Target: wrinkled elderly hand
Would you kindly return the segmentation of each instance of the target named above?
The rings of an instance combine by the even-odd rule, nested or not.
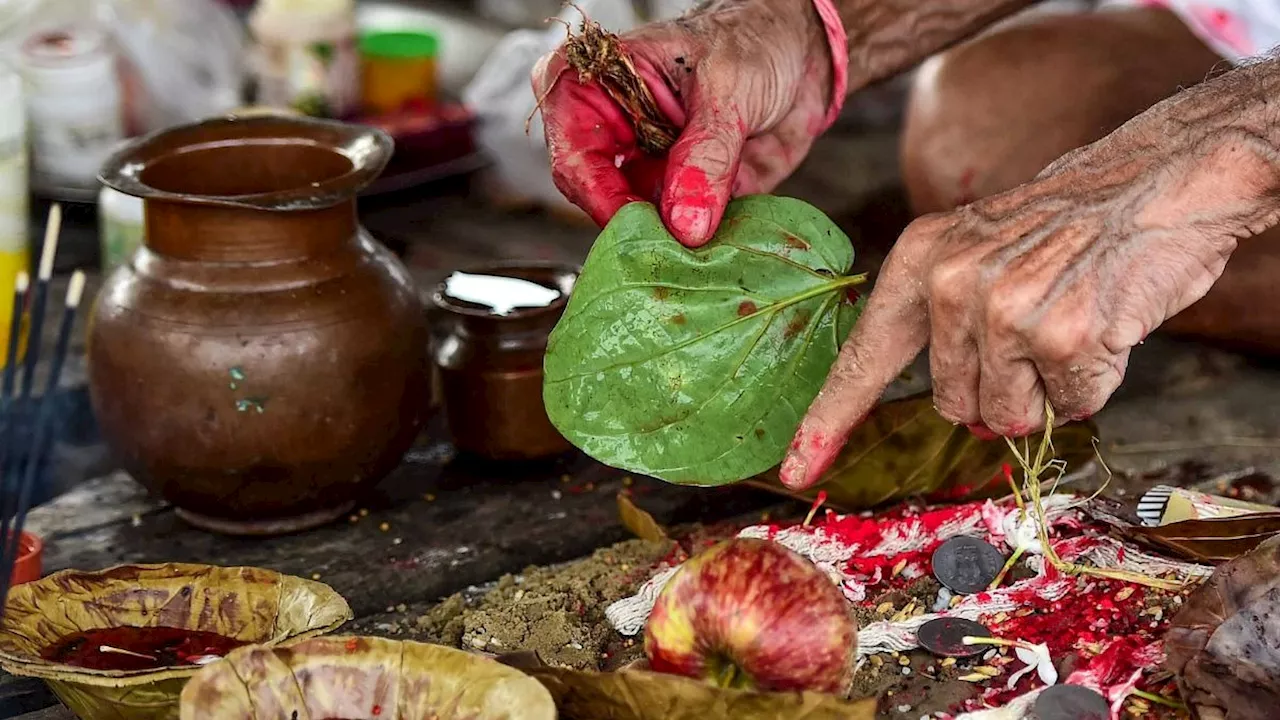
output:
[[[1229,74],[1236,82],[1214,81],[1162,103],[1099,142],[1065,156],[1027,185],[949,213],[922,218],[908,227],[886,261],[864,313],[798,431],[781,471],[782,481],[792,488],[810,487],[829,466],[852,429],[870,412],[885,388],[928,343],[936,409],[949,420],[1005,436],[1021,436],[1044,428],[1046,398],[1060,420],[1086,418],[1100,409],[1123,379],[1131,349],[1163,322],[1204,295],[1221,273],[1238,240],[1276,224],[1280,208],[1275,191],[1280,185],[1280,125],[1269,98],[1280,86],[1280,63],[1271,61]]]
[[[559,190],[603,226],[621,206],[638,199],[656,203],[671,233],[683,244],[696,248],[710,239],[731,196],[770,191],[795,169],[821,131],[831,94],[832,56],[811,0],[717,0],[676,21],[650,25],[622,36],[622,44],[665,115],[682,131],[665,158],[648,156],[638,148],[631,121],[598,85],[580,83],[576,71],[566,69],[563,49],[541,60],[533,74],[534,93],[540,98],[553,175]]]

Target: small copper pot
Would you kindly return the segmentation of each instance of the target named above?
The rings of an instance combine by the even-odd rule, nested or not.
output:
[[[572,448],[548,420],[542,398],[543,362],[549,335],[561,316],[579,270],[576,266],[557,264],[512,263],[468,268],[461,272],[521,278],[560,290],[561,296],[545,307],[515,309],[506,315],[495,315],[489,308],[449,297],[442,282],[433,293],[430,313],[433,356],[448,423],[456,446],[461,450],[493,460],[533,460],[557,455]]]
[[[130,143],[105,163],[101,178],[110,188],[144,199],[145,245],[104,282],[90,319],[88,362],[90,396],[104,436],[132,476],[175,506],[183,518],[203,528],[238,534],[269,534],[296,530],[330,521],[350,510],[360,493],[393,469],[421,427],[429,391],[428,337],[423,306],[404,266],[358,226],[355,195],[381,172],[392,152],[392,140],[382,131],[334,122],[271,116],[217,119],[163,131]]]

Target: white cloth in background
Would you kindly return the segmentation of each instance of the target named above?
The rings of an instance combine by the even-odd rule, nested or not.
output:
[[[1105,0],[1102,7],[1163,7],[1172,11],[1203,41],[1212,49],[1230,62],[1235,63],[1266,54],[1280,46],[1280,2],[1272,0]]]
[[[537,201],[552,207],[572,207],[556,188],[551,177],[541,114],[534,112],[535,102],[530,83],[530,74],[539,58],[557,48],[565,40],[566,31],[563,25],[551,22],[545,29],[522,29],[510,33],[500,41],[463,92],[462,100],[477,114],[477,141],[494,163],[495,179],[504,194]],[[643,23],[631,0],[581,0],[562,9],[558,17],[578,28],[584,13],[607,30],[621,34]],[[667,15],[675,15],[692,6],[694,0],[664,0],[655,11]],[[532,121],[526,135],[526,121],[532,114]]]

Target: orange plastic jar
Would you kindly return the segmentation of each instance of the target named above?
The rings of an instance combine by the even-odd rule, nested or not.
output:
[[[434,105],[436,94],[436,59],[438,43],[434,35],[423,32],[378,32],[367,33],[359,40],[362,65],[362,103],[365,111],[377,114],[393,113],[415,104]]]

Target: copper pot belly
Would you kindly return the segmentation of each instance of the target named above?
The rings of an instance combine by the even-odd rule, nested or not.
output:
[[[419,430],[430,398],[427,327],[421,302],[403,265],[358,226],[354,195],[378,175],[391,153],[391,140],[379,131],[336,123],[283,117],[212,120],[143,138],[114,155],[103,168],[102,181],[116,190],[145,199],[146,245],[106,280],[93,309],[89,333],[89,386],[94,409],[106,439],[135,478],[176,507],[186,520],[208,529],[239,534],[284,533],[327,522],[349,511],[361,492],[393,469]]]

